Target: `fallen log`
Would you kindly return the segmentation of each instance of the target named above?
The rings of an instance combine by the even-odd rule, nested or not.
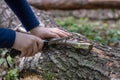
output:
[[[53,80],[57,79],[58,80],[119,80],[120,78],[120,48],[116,48],[114,49],[107,46],[104,46],[94,42],[92,42],[88,40],[83,36],[79,34],[75,33],[73,33],[73,37],[69,39],[71,40],[79,42],[80,41],[84,41],[92,44],[93,46],[92,50],[89,51],[85,49],[78,49],[68,46],[62,45],[56,45],[50,46],[46,48],[40,53],[37,54],[33,57],[28,58],[24,58],[20,59],[20,63],[19,67],[21,70],[22,75],[26,75],[24,74],[29,71],[29,73],[35,72],[35,74],[39,76],[47,74],[48,71],[54,75],[54,78],[51,79]],[[43,26],[55,27],[59,27],[60,26],[56,25],[52,18],[44,12],[43,11],[35,10],[36,14],[43,24]],[[14,16],[11,17],[13,18],[8,18],[11,20],[8,20],[7,15],[6,17],[1,17],[1,19],[4,18],[4,21],[6,18],[6,24],[9,23],[12,28],[13,23],[19,23],[16,17]],[[2,15],[7,14],[8,14],[9,9],[6,7]],[[2,8],[0,8],[0,9],[4,9]],[[16,26],[19,24],[15,25]]]
[[[118,0],[51,0],[53,1],[47,0],[28,0],[29,3],[34,7],[41,10],[49,10],[53,9],[54,11],[54,9],[63,10],[69,10],[84,9],[96,9],[100,8],[105,9],[120,9],[120,1]]]

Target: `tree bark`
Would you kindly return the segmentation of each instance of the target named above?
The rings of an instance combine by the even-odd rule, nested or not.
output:
[[[56,9],[65,10],[69,10],[84,9],[96,9],[101,8],[103,9],[108,8],[106,9],[111,8],[109,9],[113,8],[116,9],[120,9],[120,1],[118,0],[51,0],[53,1],[49,0],[28,0],[28,1],[32,6],[37,8],[41,10],[45,10]]]
[[[20,59],[20,63],[19,67],[22,71],[27,70],[33,70],[39,73],[42,73],[43,75],[44,70],[49,71],[54,74],[54,77],[58,80],[119,80],[120,78],[120,48],[117,48],[115,49],[92,42],[88,40],[83,36],[79,34],[74,33],[72,38],[70,40],[79,42],[80,40],[91,43],[94,46],[91,51],[83,49],[77,49],[69,46],[61,45],[53,45],[46,48],[40,53],[36,54],[34,57],[28,58],[24,58]],[[44,12],[43,11],[35,10],[36,14],[41,21],[43,26],[55,27],[59,27],[60,26],[56,25],[52,18]],[[19,23],[19,22],[15,16],[11,16],[13,17],[9,19],[11,20],[7,20],[9,18],[5,17],[1,17],[1,19],[4,18],[6,18],[6,23],[7,22],[11,24],[9,25],[12,26],[12,22],[17,23],[16,27]],[[6,7],[3,11],[4,14],[9,14],[5,12],[7,12],[10,10]],[[10,17],[12,13],[13,14],[12,12],[10,15]],[[4,24],[6,25],[8,23]],[[23,76],[25,73],[23,74],[22,72]],[[2,9],[1,7],[0,9]]]

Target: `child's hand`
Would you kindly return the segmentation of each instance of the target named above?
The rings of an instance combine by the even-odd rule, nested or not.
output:
[[[21,51],[21,53],[20,57],[27,57],[35,55],[35,53],[42,49],[43,45],[43,41],[39,38],[35,36],[28,34],[17,32],[16,33],[16,38],[14,43],[13,48]]]
[[[43,39],[48,38],[57,38],[66,37],[70,36],[70,33],[64,31],[58,28],[49,28],[41,27],[37,27],[33,29],[30,31],[33,35],[34,35],[39,37]]]

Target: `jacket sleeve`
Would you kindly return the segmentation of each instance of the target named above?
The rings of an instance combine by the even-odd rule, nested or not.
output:
[[[14,31],[10,29],[0,28],[0,48],[11,48],[13,46],[15,39],[16,34],[15,31]]]
[[[39,25],[39,21],[38,20],[34,14],[34,13],[30,7],[26,0],[5,0],[5,1],[8,5],[13,11],[22,23],[23,25],[26,29],[28,31]]]

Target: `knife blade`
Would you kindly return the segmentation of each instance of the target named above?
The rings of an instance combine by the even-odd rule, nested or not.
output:
[[[91,49],[92,51],[93,45],[92,44],[85,42],[79,42],[68,40],[67,41],[68,37],[64,37],[66,38],[54,38],[50,40],[43,40],[44,45],[43,46],[43,50],[46,46],[47,47],[54,44],[61,44],[66,46],[70,46],[76,48],[86,49],[90,51]],[[16,56],[21,54],[21,51],[15,49],[11,49],[10,52],[10,56],[13,58]]]

